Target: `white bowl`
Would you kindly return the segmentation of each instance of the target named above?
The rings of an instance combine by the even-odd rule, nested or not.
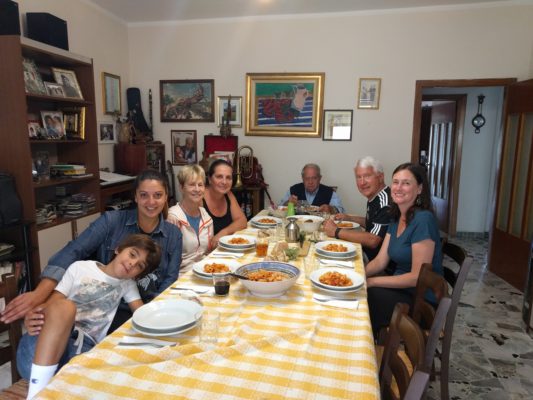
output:
[[[276,261],[262,261],[244,265],[238,268],[235,272],[237,274],[247,276],[248,273],[261,269],[271,271],[281,272],[289,275],[289,278],[282,281],[272,282],[263,282],[247,280],[241,280],[242,284],[249,290],[251,294],[260,297],[265,297],[272,298],[281,296],[291,288],[297,280],[300,274],[300,270],[296,267],[290,264]]]
[[[297,223],[302,231],[310,233],[318,231],[320,227],[324,220],[325,219],[319,216],[309,215],[297,215],[293,217],[297,219]]]

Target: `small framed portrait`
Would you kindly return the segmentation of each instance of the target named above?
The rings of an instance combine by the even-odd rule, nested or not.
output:
[[[324,110],[323,141],[351,141],[352,137],[352,122],[353,114],[352,110]]]
[[[32,139],[37,139],[40,137],[41,129],[40,123],[37,121],[28,121],[28,126],[29,138]]]
[[[174,165],[196,164],[198,160],[197,155],[197,130],[171,130],[172,159]]]
[[[103,92],[103,96],[104,114],[113,115],[121,114],[121,85],[120,76],[119,76],[104,72],[102,72]]]
[[[65,139],[65,133],[63,117],[63,112],[59,111],[41,111],[42,124],[45,130],[45,134],[47,139]]]
[[[117,139],[115,129],[115,123],[104,122],[99,124],[99,136],[98,136],[100,145],[101,144],[106,144],[117,143]]]
[[[217,99],[217,108],[216,106],[217,115],[216,119],[219,127],[224,124],[225,125],[229,115],[229,124],[233,127],[242,127],[242,96],[218,96]],[[228,108],[228,103],[232,107]]]
[[[381,82],[381,78],[359,78],[359,87],[357,109],[379,109],[380,97]]]
[[[53,67],[51,69],[55,80],[58,84],[62,85],[65,97],[70,98],[79,99],[83,99],[82,93],[79,85],[77,79],[75,72],[71,70],[67,70]]]
[[[57,97],[65,97],[65,92],[64,94],[63,86],[57,83],[53,82],[44,82],[45,87],[48,95],[50,96]]]
[[[26,92],[31,94],[46,95],[47,93],[46,89],[40,74],[34,61],[30,59],[24,58],[22,62],[23,68],[24,79]]]

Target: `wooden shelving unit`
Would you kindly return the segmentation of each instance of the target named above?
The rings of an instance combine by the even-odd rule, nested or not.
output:
[[[29,229],[30,242],[37,245],[37,231],[66,222],[73,222],[78,218],[60,218],[52,223],[36,226],[36,206],[56,198],[55,187],[66,186],[71,194],[83,192],[92,193],[96,200],[95,209],[84,216],[100,211],[100,197],[98,147],[97,139],[94,78],[92,59],[19,36],[0,36],[0,56],[3,60],[0,64],[0,131],[0,170],[6,171],[12,174],[16,180],[17,191],[23,203],[23,218],[32,222]],[[40,115],[40,111],[54,111],[74,107],[85,107],[85,135],[83,139],[54,140],[30,140],[28,132],[28,114]],[[23,58],[33,59],[44,80],[53,81],[50,68],[55,67],[75,71],[84,100],[70,99],[43,95],[27,94],[25,90],[22,62]],[[50,163],[76,163],[85,165],[87,174],[92,176],[79,179],[53,179],[34,182],[32,176],[32,158],[36,151],[45,151],[50,153]],[[32,252],[32,282],[34,287],[40,273],[38,244]]]

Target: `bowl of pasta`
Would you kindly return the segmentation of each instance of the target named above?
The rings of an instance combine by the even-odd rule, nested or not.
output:
[[[300,274],[300,270],[296,267],[287,263],[275,261],[261,261],[243,265],[235,271],[236,274],[245,276],[249,279],[240,281],[248,290],[251,294],[260,297],[266,297],[270,298],[282,296],[292,287],[297,280]]]
[[[321,225],[325,219],[319,216],[309,215],[296,215],[297,223],[302,231],[309,233],[311,233],[319,230]]]

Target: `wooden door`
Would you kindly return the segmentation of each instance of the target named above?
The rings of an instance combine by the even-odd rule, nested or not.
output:
[[[489,261],[489,269],[496,274],[520,290],[524,290],[530,254],[530,245],[533,238],[533,101],[533,79],[508,86],[504,118],[505,122],[501,158],[499,168],[496,207],[490,244]]]

